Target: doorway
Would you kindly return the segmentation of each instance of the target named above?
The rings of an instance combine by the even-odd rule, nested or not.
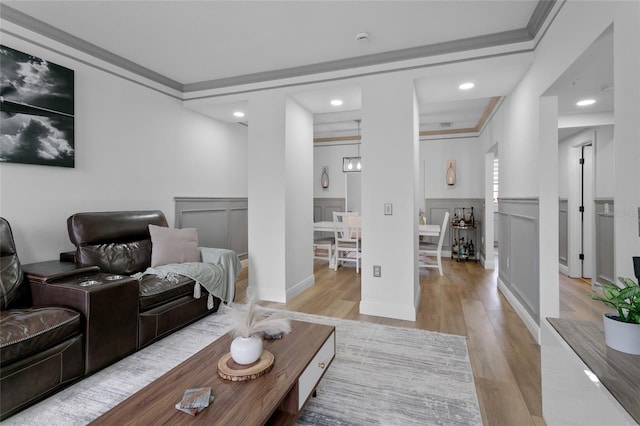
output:
[[[595,257],[594,243],[595,193],[595,130],[590,129],[579,132],[559,143],[560,157],[565,159],[559,165],[567,171],[560,174],[561,200],[566,193],[566,204],[560,206],[560,212],[564,211],[566,224],[560,226],[560,237],[564,236],[566,240],[566,249],[559,254],[565,258],[566,264],[565,272],[569,277],[591,279],[594,273]],[[560,240],[561,248],[563,245],[562,240]]]

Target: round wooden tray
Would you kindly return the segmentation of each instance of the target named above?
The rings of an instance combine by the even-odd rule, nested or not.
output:
[[[245,365],[237,364],[231,357],[230,353],[225,354],[218,362],[218,372],[219,376],[226,380],[235,381],[242,381],[251,380],[262,376],[269,372],[273,366],[275,358],[273,354],[264,349],[259,359],[254,364]]]

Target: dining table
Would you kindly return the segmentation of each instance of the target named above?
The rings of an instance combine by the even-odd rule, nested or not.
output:
[[[434,224],[428,224],[422,225],[423,224],[419,225],[418,235],[421,236],[433,236],[438,237],[440,234],[441,229],[440,225]]]
[[[334,232],[334,222],[332,221],[320,221],[318,222],[314,222],[314,231],[319,232]]]
[[[440,234],[440,225],[434,224],[427,224],[425,225],[419,225],[418,235],[423,236],[433,236],[438,237]],[[334,232],[334,225],[333,221],[319,221],[314,223],[314,231],[319,232]]]
[[[425,237],[439,237],[441,230],[440,225],[436,224],[426,224],[424,225],[420,224],[418,230],[418,235]],[[314,223],[314,232],[334,232],[334,221],[319,221]]]

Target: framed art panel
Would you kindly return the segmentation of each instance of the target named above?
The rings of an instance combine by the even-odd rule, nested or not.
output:
[[[74,120],[74,71],[28,54],[0,45],[0,106],[1,114],[0,137],[0,162],[6,162],[68,167],[75,167]]]

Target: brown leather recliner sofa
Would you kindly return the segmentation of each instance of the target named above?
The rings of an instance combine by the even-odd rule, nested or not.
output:
[[[0,218],[0,359],[0,418],[4,419],[65,386],[84,375],[83,331],[81,314],[74,310],[58,306],[34,307],[31,302],[31,292],[17,255],[12,232],[9,224],[4,218]]]
[[[75,263],[83,265],[97,265],[102,273],[113,274],[130,275],[143,272],[151,265],[152,247],[149,225],[168,227],[165,215],[160,211],[120,211],[116,212],[98,212],[76,213],[68,218],[67,223],[70,240],[76,246]],[[222,300],[214,296],[212,308],[208,308],[207,303],[208,297],[194,298],[194,287],[195,283],[192,279],[182,276],[172,279],[162,279],[154,275],[144,275],[139,280],[138,349],[139,349],[184,326],[217,310]],[[231,278],[234,284],[238,270]]]

